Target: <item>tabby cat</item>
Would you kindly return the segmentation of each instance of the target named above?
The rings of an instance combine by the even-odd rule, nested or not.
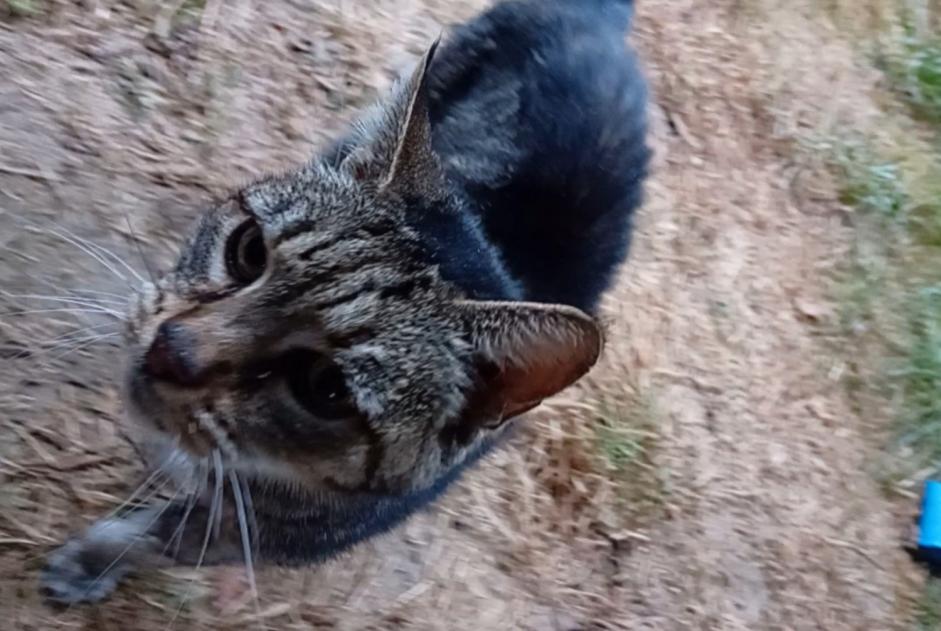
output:
[[[173,269],[132,301],[128,317],[126,403],[131,415],[145,431],[153,465],[188,488],[182,498],[157,501],[102,519],[52,553],[42,576],[43,593],[53,602],[97,601],[109,594],[127,572],[162,562],[313,564],[394,526],[435,498],[507,433],[513,419],[579,379],[597,361],[604,338],[592,314],[628,248],[632,212],[640,204],[648,162],[645,83],[625,39],[633,9],[630,0],[514,0],[500,3],[430,48],[414,70],[319,157],[289,174],[262,179],[221,200],[201,217]]]

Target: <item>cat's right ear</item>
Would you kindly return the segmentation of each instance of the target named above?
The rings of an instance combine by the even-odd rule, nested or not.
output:
[[[530,409],[577,381],[596,363],[603,346],[603,333],[594,318],[571,306],[518,302],[461,301],[456,304],[470,342],[474,345],[475,381],[465,401],[464,419],[491,428]]]

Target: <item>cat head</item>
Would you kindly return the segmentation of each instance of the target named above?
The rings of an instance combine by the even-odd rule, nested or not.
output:
[[[234,466],[314,488],[397,493],[426,488],[518,415],[574,382],[594,364],[602,347],[602,333],[592,318],[571,306],[471,300],[440,275],[405,218],[418,200],[457,204],[432,148],[424,84],[433,47],[411,76],[399,83],[386,101],[367,113],[341,149],[296,171],[248,185],[206,212],[184,245],[177,264],[130,309],[127,398],[131,412],[147,426],[180,441],[182,448],[198,457],[217,447]]]

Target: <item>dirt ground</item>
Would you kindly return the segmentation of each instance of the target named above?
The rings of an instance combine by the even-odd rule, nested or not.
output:
[[[114,506],[140,478],[114,385],[120,353],[106,318],[34,295],[115,299],[127,286],[68,241],[72,233],[111,249],[140,272],[169,263],[180,232],[212,194],[256,175],[298,163],[389,82],[444,27],[486,4],[454,0],[125,1],[12,3],[35,11],[0,22],[0,313],[0,629],[34,629],[535,629],[889,630],[906,628],[918,578],[900,549],[909,507],[891,504],[868,468],[888,424],[880,410],[853,411],[846,395],[844,355],[834,337],[833,281],[849,240],[845,209],[802,142],[834,130],[864,128],[872,118],[874,77],[845,38],[810,1],[789,3],[692,0],[639,3],[635,39],[653,84],[656,165],[631,258],[605,306],[610,341],[604,361],[585,382],[537,412],[517,439],[468,476],[444,501],[397,531],[321,568],[302,571],[262,570],[260,610],[220,600],[220,571],[173,571],[141,578],[103,606],[55,612],[41,605],[35,585],[43,554],[66,535]],[[598,432],[598,423],[611,417],[626,424],[629,443]]]

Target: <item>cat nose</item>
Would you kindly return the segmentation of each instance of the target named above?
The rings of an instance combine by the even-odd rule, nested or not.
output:
[[[143,369],[146,374],[157,380],[184,387],[191,387],[199,385],[201,375],[192,358],[193,344],[192,337],[183,325],[168,321],[162,323],[158,328],[152,344],[144,356]]]

